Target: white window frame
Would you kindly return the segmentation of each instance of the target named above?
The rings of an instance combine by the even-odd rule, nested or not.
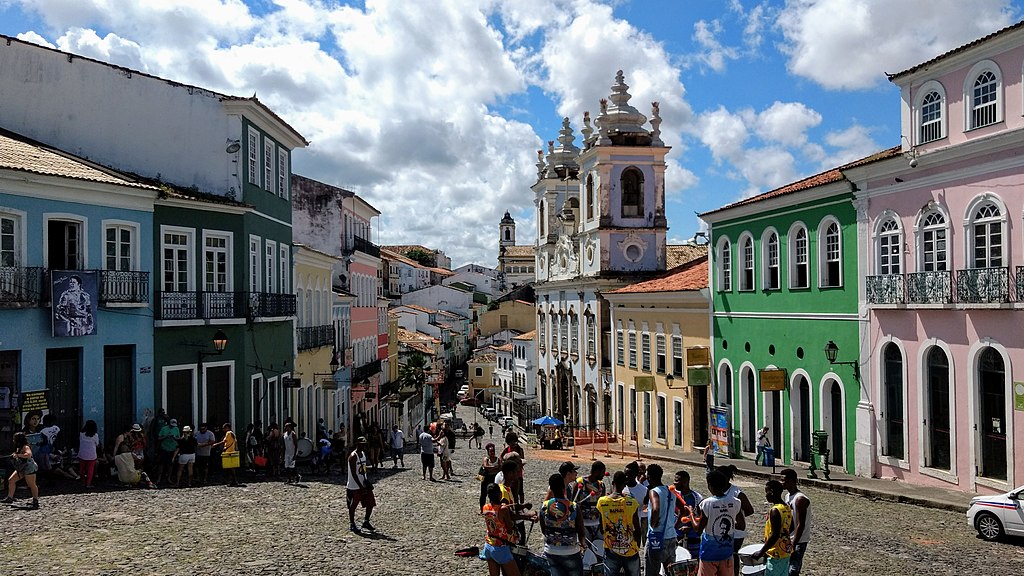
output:
[[[655,401],[655,405],[654,409],[657,414],[655,426],[656,430],[655,432],[656,438],[660,441],[665,442],[667,438],[668,408],[668,399],[666,394],[658,392]]]
[[[89,226],[87,217],[71,213],[43,213],[43,244],[44,268],[53,269],[56,267],[50,263],[48,259],[49,249],[49,223],[53,221],[58,221],[72,223],[78,226],[79,230],[78,266],[77,270],[85,270],[89,269],[89,241],[88,234]]]
[[[832,215],[823,218],[818,227],[818,288],[841,288],[843,284],[843,232],[838,220]],[[835,259],[830,256],[830,246],[828,245],[829,227],[835,224],[837,241]],[[832,279],[828,272],[828,263],[833,261],[838,262],[837,279]]]
[[[225,287],[223,292],[234,292],[233,241],[233,233],[229,231],[213,230],[203,230],[201,235],[203,256],[201,261],[202,273],[202,281],[203,291],[206,292],[212,291],[207,288],[207,271],[206,266],[208,252],[221,252],[221,249],[211,248],[207,247],[207,239],[225,239],[225,247],[222,251],[225,253],[226,277]]]
[[[280,274],[280,288],[279,293],[284,294],[289,294],[293,293],[290,281],[290,245],[282,242],[279,246]]]
[[[752,234],[744,232],[740,237],[738,243],[740,250],[740,268],[739,291],[744,292],[751,292],[756,290],[756,249]],[[749,279],[746,275],[749,270]],[[749,241],[749,251],[747,244]]]
[[[181,235],[185,237],[187,243],[184,247],[186,254],[186,290],[183,291],[191,292],[196,290],[195,249],[196,251],[195,236],[195,229],[165,225],[161,225],[160,230],[160,279],[159,284],[161,291],[182,291],[180,290],[167,290],[165,282],[165,278],[167,271],[165,264],[164,252],[169,245],[166,242],[166,235]]]
[[[628,362],[628,367],[633,370],[637,369],[638,365],[637,334],[632,324],[627,334]]]
[[[950,225],[950,218],[944,207],[933,202],[919,213],[914,231],[916,240],[917,251],[916,258],[916,271],[921,272],[949,271]],[[938,231],[942,233],[942,240],[945,246],[942,250],[941,269],[936,265],[940,262],[938,256],[940,250],[934,247],[938,240],[937,235]],[[927,269],[929,265],[926,260],[927,245],[930,241],[933,246],[932,250],[935,254],[930,270]],[[943,219],[941,225],[927,222],[933,214]],[[926,238],[929,234],[933,235],[931,239]]]
[[[906,271],[903,256],[904,237],[901,219],[893,212],[887,209],[876,219],[874,235],[874,260],[876,275],[899,275]]]
[[[769,227],[762,235],[762,288],[767,291],[777,290],[781,289],[781,244],[779,234],[775,228]],[[772,285],[772,274],[773,270],[775,283]],[[774,256],[772,252],[774,246]],[[774,237],[774,243],[771,242]]]
[[[990,192],[986,192],[972,200],[966,210],[964,220],[965,261],[970,269],[985,268],[999,268],[1008,266],[1010,261],[1009,256],[1009,244],[1007,236],[1008,226],[1008,210],[1000,198]],[[992,266],[990,256],[985,259],[986,266],[978,266],[978,260],[975,256],[975,240],[974,227],[980,223],[985,224],[999,223],[1000,245],[999,266]],[[980,221],[976,217],[978,211],[986,204],[992,204],[999,212],[999,216]],[[991,247],[991,231],[985,235]]]
[[[681,335],[678,330],[678,326],[673,326],[673,334],[671,338],[672,354],[672,365],[669,373],[676,377],[680,378],[684,375],[685,367],[683,352],[683,340]],[[676,370],[677,363],[680,369]]]
[[[673,397],[673,446],[681,447],[683,443],[683,402],[677,397]]]
[[[656,331],[655,344],[655,360],[654,369],[657,374],[665,374],[669,373],[668,359],[667,354],[666,338],[660,325],[659,325]]]
[[[788,283],[789,289],[806,289],[810,287],[809,237],[806,225],[802,222],[796,222],[790,227],[787,237]],[[798,272],[801,265],[805,267],[804,284],[798,284],[800,276]],[[801,231],[803,235],[803,247],[799,245]]]
[[[264,189],[273,193],[276,185],[275,168],[277,161],[276,148],[275,144],[270,138],[264,137],[263,153],[264,157]]]
[[[260,144],[260,133],[256,128],[249,126],[247,130],[247,181],[257,186],[262,185],[260,180],[261,174],[259,158],[261,149]]]
[[[616,335],[616,362],[618,366],[626,366],[625,341],[625,334],[622,326],[620,322],[617,328]]]
[[[121,231],[127,231],[130,233],[129,246],[129,262],[127,271],[136,271],[140,270],[140,227],[139,223],[125,220],[108,219],[101,221],[103,250],[102,265],[102,270],[119,270],[119,268],[109,268],[107,260],[107,249],[108,245],[107,234],[109,230],[114,230],[119,233],[116,242],[119,248],[121,243],[119,236]],[[120,260],[119,256],[115,259]]]
[[[289,162],[288,150],[283,147],[279,147],[277,161],[277,194],[281,199],[289,200],[290,174],[288,166]]]
[[[26,261],[25,249],[27,245],[26,228],[25,226],[26,216],[25,212],[4,207],[0,207],[0,218],[12,220],[13,224],[12,238],[13,242],[12,251],[13,260],[10,264],[11,267],[22,267]],[[0,266],[4,266],[1,261]]]
[[[263,257],[262,238],[255,235],[249,235],[249,260],[248,264],[249,270],[249,280],[248,284],[250,292],[256,293],[261,291],[262,270],[264,266]]]
[[[915,115],[914,113],[915,130],[918,145],[938,141],[947,137],[947,99],[944,87],[939,81],[931,80],[924,83],[918,90],[918,96],[914,104]],[[923,116],[926,97],[934,93],[938,95],[938,118],[930,122],[938,124],[938,133],[937,137],[929,139],[924,138],[925,121]]]
[[[268,293],[272,293],[276,292],[277,276],[276,271],[278,254],[277,253],[277,242],[267,239],[265,242],[265,256],[264,260],[265,264],[265,276],[264,291]]]
[[[997,124],[1003,121],[1004,95],[1003,97],[1004,83],[1000,68],[993,60],[984,60],[975,64],[968,73],[965,78],[963,91],[964,99],[964,132]],[[974,86],[977,79],[985,72],[991,72],[995,80],[995,117],[993,122],[975,126],[973,122],[973,114],[975,110],[974,101]]]
[[[642,327],[641,338],[641,370],[645,372],[652,372],[651,357],[651,337],[645,322]]]
[[[718,243],[718,264],[717,268],[718,282],[718,291],[724,292],[728,292],[732,291],[732,245],[728,237],[722,237]]]

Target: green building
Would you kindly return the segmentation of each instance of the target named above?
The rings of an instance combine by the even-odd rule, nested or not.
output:
[[[755,453],[758,430],[765,425],[777,460],[784,462],[809,461],[814,430],[827,431],[831,463],[853,473],[857,428],[856,410],[861,397],[857,365],[831,364],[824,350],[830,341],[838,348],[836,362],[858,359],[859,346],[857,251],[857,222],[852,187],[840,167],[700,215],[707,224],[711,252],[712,336],[716,380],[714,405],[727,407],[731,420],[730,452],[734,455]]]

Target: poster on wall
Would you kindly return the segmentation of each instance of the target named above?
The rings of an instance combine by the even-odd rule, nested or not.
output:
[[[722,455],[726,457],[730,457],[730,428],[729,409],[725,407],[712,406],[710,409],[710,436],[715,450],[715,454]]]
[[[94,307],[98,299],[98,272],[78,270],[55,270],[51,272],[52,318],[52,336],[57,337],[86,336],[95,334]]]

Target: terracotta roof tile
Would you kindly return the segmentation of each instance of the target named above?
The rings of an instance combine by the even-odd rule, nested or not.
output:
[[[706,256],[708,253],[708,249],[706,245],[685,244],[681,245],[666,245],[666,268],[670,269]]]
[[[707,255],[701,258],[668,271],[663,275],[653,279],[629,285],[611,292],[611,294],[644,293],[685,291],[699,290],[708,287],[708,266]]]
[[[123,174],[9,131],[0,129],[0,168],[49,176],[54,176],[78,180],[152,190],[155,194],[159,188]]]
[[[485,353],[474,356],[470,359],[470,362],[479,363],[483,363],[487,364],[496,362],[497,355],[493,353]]]
[[[517,245],[515,246],[508,246],[504,247],[504,255],[512,257],[534,257],[534,246],[523,246]]]
[[[511,352],[513,349],[513,345],[510,343],[499,346],[495,346],[494,349],[498,351],[505,352]]]
[[[533,330],[517,336],[516,336],[511,339],[515,340],[533,340],[536,334],[536,330]]]

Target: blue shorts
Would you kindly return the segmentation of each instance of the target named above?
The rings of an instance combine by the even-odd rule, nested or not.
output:
[[[509,562],[513,562],[513,558],[510,547],[506,545],[496,546],[489,544],[485,544],[484,553],[484,557],[489,560],[492,560],[498,564],[503,565]]]

